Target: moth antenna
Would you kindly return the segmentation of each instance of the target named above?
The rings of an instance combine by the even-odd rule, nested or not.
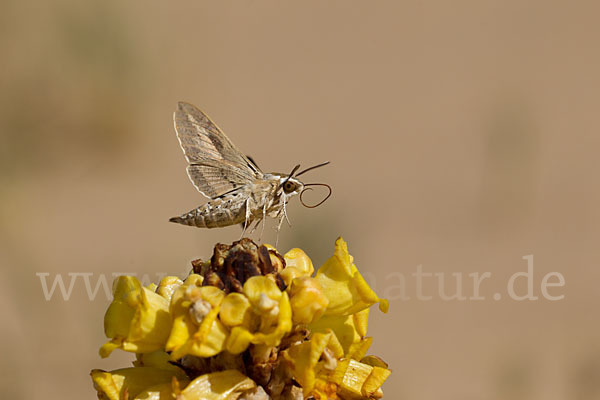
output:
[[[282,187],[289,179],[293,177],[294,173],[300,168],[300,163],[293,168],[291,172],[288,176],[280,186]]]
[[[302,205],[308,208],[315,208],[319,206],[325,202],[331,195],[332,193],[332,189],[330,185],[322,183],[313,183],[311,184],[304,184],[305,188],[301,191],[299,198]],[[304,202],[302,198],[303,194],[308,190],[314,190],[311,188],[307,186],[321,186],[326,187],[329,191],[329,192],[325,198],[319,202],[313,205],[309,205]]]
[[[259,170],[260,170],[260,168],[253,158],[253,157],[249,156],[251,155],[246,155],[246,158],[248,158],[254,166],[255,167]]]
[[[305,169],[302,171],[296,174],[296,177],[301,175],[309,171],[329,164],[330,162],[328,161]],[[297,167],[299,167],[298,165]],[[294,170],[293,172],[295,172]]]

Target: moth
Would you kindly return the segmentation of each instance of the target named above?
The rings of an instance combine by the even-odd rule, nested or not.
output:
[[[298,195],[302,204],[310,208],[317,207],[331,196],[331,186],[320,183],[305,184],[297,177],[311,170],[328,164],[329,161],[297,172],[301,165],[295,166],[290,174],[274,173],[263,173],[251,157],[246,156],[240,151],[206,114],[193,105],[180,101],[174,115],[174,124],[176,133],[188,164],[187,173],[192,183],[199,192],[209,198],[208,202],[179,216],[170,218],[170,222],[203,228],[215,228],[239,224],[243,226],[242,237],[251,223],[257,221],[252,231],[256,229],[260,221],[264,221],[267,216],[280,219],[277,228],[278,232],[285,217],[289,224],[287,216],[287,204],[290,198]],[[311,186],[324,186],[330,191],[323,200],[314,205],[307,205],[302,199],[302,195]]]

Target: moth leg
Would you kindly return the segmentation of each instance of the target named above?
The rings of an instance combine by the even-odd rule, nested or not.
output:
[[[264,232],[266,219],[266,206],[267,208],[266,202],[263,207],[263,211],[262,224],[261,233],[259,237],[259,241],[260,241]]]
[[[279,236],[280,231],[284,218],[285,214],[283,213],[281,213],[279,217],[279,222],[277,228],[277,232],[275,248],[277,248]]]
[[[291,227],[292,226],[287,215],[286,203],[287,203],[286,199],[284,196],[283,203],[283,214],[287,222],[289,227]]]
[[[250,200],[250,198],[247,198],[245,202],[245,221],[243,225],[243,228],[242,233],[240,237],[240,241],[243,238],[247,228],[249,224],[250,216],[251,216],[249,204]]]
[[[256,222],[253,228],[250,230],[249,235],[253,234],[257,228],[260,223],[260,219],[259,219],[255,221],[253,219],[252,222]],[[259,240],[260,242],[260,237]]]

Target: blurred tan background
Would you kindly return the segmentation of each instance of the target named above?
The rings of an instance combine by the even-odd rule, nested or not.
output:
[[[205,110],[241,149],[254,157],[264,171],[289,171],[297,162],[307,166],[329,159],[333,164],[305,175],[308,182],[330,182],[335,192],[325,205],[310,211],[294,200],[289,212],[293,227],[283,226],[279,250],[301,247],[320,265],[332,252],[335,238],[343,234],[359,267],[380,294],[392,297],[390,314],[371,312],[370,333],[376,338],[370,353],[383,355],[394,371],[384,390],[388,399],[443,400],[600,399],[599,184],[600,24],[598,3],[590,1],[352,1],[178,1],[3,1],[0,6],[0,222],[1,397],[8,399],[76,399],[96,397],[88,375],[91,368],[111,369],[128,365],[131,355],[116,352],[105,361],[96,352],[104,340],[102,318],[109,301],[102,291],[90,301],[80,275],[67,302],[57,292],[46,302],[39,273],[48,273],[48,284],[60,273],[68,286],[70,273],[91,273],[94,286],[100,274],[139,273],[154,281],[157,273],[183,274],[192,258],[209,256],[214,242],[238,240],[239,227],[208,231],[168,223],[167,219],[205,202],[188,181],[184,159],[172,129],[172,116],[177,100],[190,101]],[[432,279],[423,288],[434,299],[419,302],[411,275],[420,264],[425,272],[464,274],[463,291],[471,295],[469,272],[493,274],[482,286],[483,301],[442,301]],[[549,292],[566,297],[559,301],[514,301],[506,297],[506,283],[514,273],[527,270],[523,256],[534,254],[536,296],[545,273],[561,272],[567,284]],[[406,301],[398,295],[399,273],[406,277]],[[275,242],[275,232],[269,226],[263,241]],[[447,278],[447,291],[451,293],[455,281]]]

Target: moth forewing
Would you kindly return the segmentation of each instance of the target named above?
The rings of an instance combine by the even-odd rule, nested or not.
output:
[[[240,152],[229,139],[208,116],[196,107],[188,103],[183,102],[179,102],[178,107],[174,115],[174,122],[176,133],[185,156],[189,164],[209,162],[209,163],[221,161],[231,168],[239,169],[239,173],[245,175],[249,181],[256,177],[256,173],[260,172],[241,151]]]

